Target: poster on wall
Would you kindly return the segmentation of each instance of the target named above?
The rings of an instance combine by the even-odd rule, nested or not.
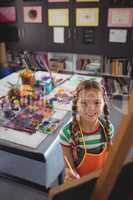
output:
[[[64,43],[64,27],[54,27],[53,30],[53,42],[56,43]]]
[[[48,25],[51,26],[69,26],[69,9],[48,9]]]
[[[25,2],[34,2],[41,1],[43,0],[22,0]]]
[[[76,11],[76,26],[98,26],[99,22],[99,8],[77,8]]]
[[[127,29],[110,29],[109,32],[109,42],[122,43],[126,43],[127,41]]]
[[[76,2],[99,2],[99,0],[76,0]]]
[[[48,0],[49,3],[53,3],[51,2],[55,3],[58,2],[56,3],[61,2],[69,2],[69,0]]]
[[[27,23],[42,23],[42,7],[40,6],[24,6],[23,8],[24,22]]]
[[[0,7],[0,23],[4,24],[11,23],[15,23],[16,21],[16,11],[15,7],[11,6],[9,7]]]
[[[108,27],[132,27],[133,23],[133,9],[131,8],[110,8],[108,11]]]

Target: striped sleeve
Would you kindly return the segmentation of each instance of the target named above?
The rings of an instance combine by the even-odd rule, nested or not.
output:
[[[110,121],[109,128],[109,140],[113,140],[112,139],[114,135],[114,127],[112,123]]]
[[[59,137],[60,143],[61,144],[67,146],[71,146],[73,142],[71,135],[70,128],[70,124],[68,124],[62,129],[61,129]]]

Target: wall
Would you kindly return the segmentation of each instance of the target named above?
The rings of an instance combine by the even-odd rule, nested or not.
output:
[[[17,21],[16,25],[19,31],[19,41],[11,42],[6,42],[8,49],[16,50],[43,51],[63,52],[78,53],[83,53],[112,56],[128,56],[128,57],[132,56],[133,48],[133,32],[132,28],[127,28],[128,32],[127,41],[126,43],[108,43],[108,35],[109,29],[107,26],[107,13],[109,7],[133,7],[133,1],[131,0],[122,1],[116,0],[104,1],[106,0],[101,0],[98,2],[81,3],[77,3],[73,0],[70,0],[70,2],[64,3],[49,3],[45,0],[24,2],[21,0],[15,0],[8,5],[14,5],[17,9]],[[98,27],[91,27],[95,32],[95,37],[94,43],[88,44],[82,44],[82,33],[84,28],[79,28],[81,27],[75,29],[75,7],[100,7],[100,23]],[[69,8],[70,12],[70,27],[65,28],[65,37],[69,33],[66,31],[70,28],[71,32],[71,36],[70,41],[63,44],[54,44],[52,40],[53,35],[53,27],[48,27],[48,14],[47,9],[52,7],[57,8],[61,7],[65,8]],[[29,24],[24,23],[23,18],[23,6],[27,5],[41,5],[43,13],[43,23],[37,24]],[[76,30],[77,37],[74,39],[74,30]],[[119,5],[116,5],[118,1]],[[116,2],[114,4],[111,2]]]

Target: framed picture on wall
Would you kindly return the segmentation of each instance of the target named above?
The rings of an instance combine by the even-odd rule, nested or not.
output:
[[[110,29],[109,32],[109,42],[122,43],[126,43],[127,41],[127,29]]]
[[[48,9],[48,25],[51,26],[69,26],[69,9]]]
[[[24,6],[23,8],[24,22],[27,23],[42,23],[42,7],[40,6]]]
[[[51,2],[55,3],[58,2],[56,3],[61,2],[69,2],[69,0],[48,0],[49,3],[53,3]]]
[[[132,27],[133,19],[133,9],[131,8],[110,8],[108,11],[108,27]]]
[[[99,2],[101,0],[76,0],[76,2]]]
[[[41,1],[43,0],[22,0],[25,2],[34,2]]]
[[[0,23],[2,24],[6,24],[9,23],[7,24],[14,23],[16,22],[16,8],[12,6],[8,6],[10,7],[0,7]]]
[[[99,24],[99,8],[77,8],[76,11],[76,26],[98,26]]]

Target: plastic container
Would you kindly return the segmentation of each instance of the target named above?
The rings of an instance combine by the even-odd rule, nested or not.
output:
[[[50,78],[45,82],[45,86],[43,87],[45,87],[45,91],[48,93],[50,93],[53,89],[53,84],[51,79]]]

